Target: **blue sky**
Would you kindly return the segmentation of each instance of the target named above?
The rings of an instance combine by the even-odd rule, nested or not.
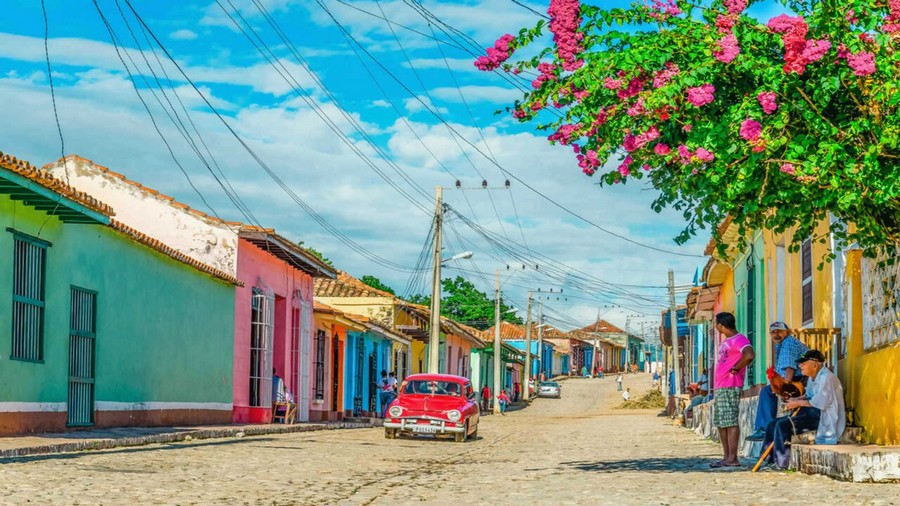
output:
[[[649,206],[655,192],[636,184],[601,189],[576,167],[570,149],[550,146],[543,135],[493,112],[513,102],[518,93],[497,75],[478,72],[472,65],[472,55],[435,28],[444,54],[430,37],[432,26],[403,0],[322,2],[354,38],[410,90],[405,89],[368,58],[358,59],[345,37],[321,6],[310,0],[260,0],[304,59],[297,61],[252,0],[230,1],[257,32],[302,90],[288,84],[239,31],[214,0],[171,2],[133,0],[133,5],[168,50],[228,122],[290,188],[335,227],[368,250],[403,266],[415,267],[430,224],[428,213],[435,185],[445,186],[445,200],[472,221],[555,261],[539,261],[545,272],[557,261],[591,275],[591,290],[579,291],[560,277],[521,268],[521,262],[487,243],[457,219],[444,230],[447,255],[473,248],[474,259],[451,264],[445,276],[464,271],[483,291],[490,291],[494,269],[512,267],[504,277],[504,293],[515,306],[523,306],[525,289],[564,289],[571,299],[547,302],[552,324],[564,328],[589,323],[600,311],[617,323],[657,320],[663,293],[659,288],[621,287],[600,283],[659,286],[665,284],[667,268],[676,268],[677,283],[688,283],[705,259],[662,253],[631,244],[577,220],[513,180],[509,190],[455,190],[457,177],[464,187],[502,186],[506,178],[486,155],[544,194],[611,231],[657,248],[700,256],[708,238],[703,236],[680,248],[671,241],[684,224],[677,213],[654,214]],[[167,153],[122,66],[91,0],[48,0],[49,48],[66,153],[77,153],[203,210],[208,210]],[[163,67],[225,175],[260,223],[323,251],[339,267],[354,275],[374,274],[399,291],[423,291],[427,276],[414,276],[367,261],[314,221],[265,175],[168,61],[158,68],[154,55],[124,1],[119,2],[143,49],[143,54],[131,37],[114,0],[97,0],[123,47],[140,68],[137,84],[169,144],[211,209],[224,218],[246,220],[226,196],[151,95],[143,79],[154,82],[142,59],[145,55],[160,76]],[[39,1],[15,0],[6,3],[4,28],[0,32],[0,103],[4,104],[6,120],[0,123],[0,149],[42,166],[60,156],[43,51],[43,21]],[[536,23],[536,15],[508,0],[422,1],[427,10],[484,48],[498,36]],[[396,37],[384,21],[361,11],[382,15],[393,21]],[[401,187],[416,203],[404,199],[384,178]],[[321,116],[328,118],[347,139],[333,133]],[[354,151],[360,153],[386,175],[382,178]],[[446,125],[426,110],[419,99],[439,113]],[[546,11],[546,5],[528,2],[536,11]],[[393,169],[398,166],[415,187]]]

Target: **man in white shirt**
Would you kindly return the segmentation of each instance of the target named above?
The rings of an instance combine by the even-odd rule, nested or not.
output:
[[[784,408],[790,410],[798,410],[797,414],[776,419],[768,424],[763,442],[763,449],[770,443],[774,443],[773,451],[768,460],[778,468],[787,468],[790,458],[790,450],[785,443],[795,434],[816,430],[816,444],[837,444],[845,428],[846,420],[843,392],[839,379],[825,365],[824,355],[819,350],[807,350],[797,361],[800,372],[809,378],[806,391],[806,398],[792,398],[785,401]]]
[[[624,401],[628,401],[630,398],[630,388],[629,388],[625,390],[622,395]]]

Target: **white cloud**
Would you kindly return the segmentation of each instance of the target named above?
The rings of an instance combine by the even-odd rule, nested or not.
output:
[[[179,29],[169,34],[169,37],[174,40],[194,40],[198,38],[198,34],[192,30],[186,29]]]
[[[417,96],[419,97],[403,99],[404,109],[411,115],[417,113],[424,112],[430,116],[433,115],[429,111],[434,111],[442,115],[448,114],[448,109],[437,106],[431,101],[431,99],[425,96]]]
[[[385,100],[379,99],[380,100],[376,100],[371,103],[372,107],[381,108],[386,108],[390,107],[390,103]]]

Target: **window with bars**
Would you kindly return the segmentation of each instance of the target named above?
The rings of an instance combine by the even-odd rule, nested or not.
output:
[[[757,331],[756,327],[757,319],[756,312],[757,308],[756,287],[756,272],[755,263],[752,251],[747,261],[747,281],[746,288],[747,292],[746,307],[746,335],[749,341],[755,346],[756,344]],[[756,385],[755,374],[755,368],[753,364],[749,364],[746,369],[747,380],[746,385],[751,386]]]
[[[299,395],[300,389],[299,377],[300,349],[300,327],[301,312],[299,307],[293,306],[291,310],[291,352],[290,356],[291,364],[289,388],[291,392]]]
[[[269,290],[254,287],[252,299],[250,353],[249,392],[250,397],[249,401],[250,406],[255,407],[271,406],[273,399],[272,387],[273,369],[274,294]]]
[[[43,360],[43,347],[45,295],[46,254],[49,242],[14,232],[13,279],[12,343],[10,358],[14,359],[39,362]]]
[[[318,329],[316,337],[316,348],[315,371],[315,400],[324,400],[325,374],[325,338],[326,334],[324,330]]]
[[[806,239],[801,246],[801,286],[802,308],[802,324],[807,325],[813,323],[814,318],[813,313],[813,281],[812,252],[811,239]]]

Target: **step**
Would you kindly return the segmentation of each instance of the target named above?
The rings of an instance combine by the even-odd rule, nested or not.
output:
[[[862,442],[862,429],[858,427],[846,427],[839,441],[840,444],[856,444]],[[791,439],[791,444],[804,445],[814,445],[817,431],[811,431],[795,435]]]
[[[819,474],[840,480],[853,482],[900,483],[900,446],[881,446],[875,445],[842,444],[838,445],[792,445],[791,451],[790,469],[807,474]]]

